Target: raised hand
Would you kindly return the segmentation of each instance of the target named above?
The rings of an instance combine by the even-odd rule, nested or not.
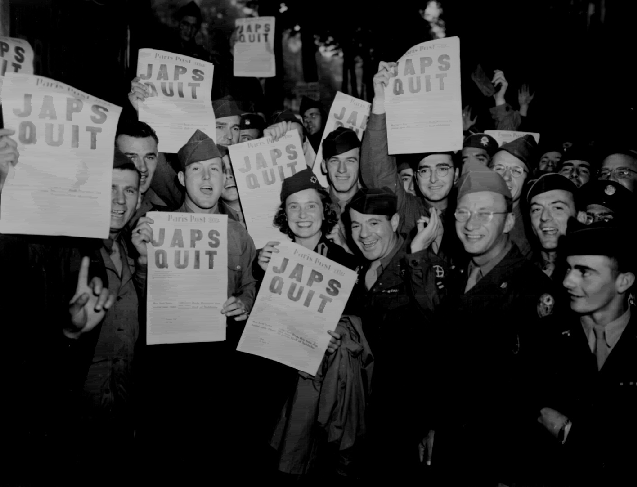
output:
[[[411,252],[415,253],[428,248],[435,240],[439,234],[443,233],[443,227],[437,209],[432,208],[430,217],[423,216],[418,219],[417,222],[418,233],[414,238],[411,244]]]
[[[518,92],[518,100],[520,107],[526,105],[528,106],[532,101],[535,95],[530,90],[529,85],[523,84],[520,88]]]
[[[143,266],[147,265],[148,259],[147,244],[153,240],[153,231],[151,226],[154,222],[150,217],[141,217],[132,233],[131,241],[139,253],[138,263]]]
[[[463,120],[463,131],[465,132],[469,130],[476,123],[477,119],[477,115],[476,114],[475,118],[471,119],[472,111],[471,107],[468,104],[463,110],[462,114]]]
[[[128,95],[129,101],[138,113],[139,111],[139,103],[145,101],[150,95],[149,88],[141,82],[139,77],[135,77],[131,82],[131,90]]]
[[[90,261],[90,257],[84,257],[82,260],[75,294],[69,304],[69,311],[70,317],[69,324],[63,328],[64,334],[69,338],[77,339],[83,334],[93,330],[104,318],[108,309],[115,303],[115,295],[110,294],[108,288],[104,287],[100,278],[96,277],[92,279],[89,284],[88,280]]]
[[[396,76],[397,63],[393,62],[381,62],[379,64],[378,72],[374,75],[373,80],[374,96],[372,109],[374,113],[378,114],[385,113],[384,105],[385,99],[385,89],[388,85],[391,78]]]
[[[505,77],[503,72],[500,70],[496,70],[492,82],[494,86],[498,91],[494,95],[495,101],[497,106],[505,104],[505,94],[508,87],[508,83]]]

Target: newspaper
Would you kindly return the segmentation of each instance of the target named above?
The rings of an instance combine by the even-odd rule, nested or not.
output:
[[[414,46],[398,61],[398,66],[385,91],[385,104],[387,116],[387,133],[389,154],[418,153],[440,151],[453,151],[462,149],[463,137],[460,68],[460,43],[458,37],[450,37],[427,42]]]
[[[327,332],[336,328],[358,276],[355,272],[299,245],[289,242],[278,246],[279,252],[273,254],[256,301],[236,350],[273,360],[312,375],[316,374],[331,337]]]
[[[137,71],[139,78],[150,90],[150,97],[139,105],[139,119],[149,124],[157,133],[159,140],[158,148],[160,152],[176,153],[190,138],[198,128],[216,141],[216,127],[211,98],[214,66],[210,63],[190,57],[152,49],[140,49],[139,53]]]
[[[264,138],[229,146],[237,188],[240,198],[247,229],[254,241],[257,249],[264,247],[268,241],[280,241],[289,239],[273,225],[273,220],[280,203],[280,194],[283,180],[306,168],[306,163],[301,140],[297,131],[292,129],[275,143],[272,138]]]
[[[313,169],[318,178],[320,183],[325,187],[329,186],[326,175],[323,174],[321,161],[323,160],[322,147],[322,141],[333,131],[340,127],[350,128],[355,131],[360,141],[365,131],[371,108],[371,104],[367,102],[343,93],[339,91],[333,101],[323,133],[320,146]]]
[[[148,244],[147,344],[160,344],[223,341],[226,337],[226,318],[220,311],[227,298],[228,267],[227,215],[155,212],[150,212],[146,215],[153,220],[153,241]]]
[[[28,42],[22,39],[0,36],[0,91],[2,86],[2,79],[7,72],[12,72],[24,74],[34,74],[34,53],[32,48]]]
[[[3,190],[0,224],[0,233],[12,233],[100,238],[108,238],[110,224],[112,171],[115,135],[121,108],[82,92],[62,83],[44,77],[15,73],[6,73],[2,90],[4,125],[16,131],[20,160],[8,177]]]
[[[525,132],[502,130],[486,130],[485,133],[493,137],[497,142],[500,147],[505,143],[507,143],[522,137],[526,135],[531,135],[539,145],[540,133]]]
[[[240,77],[274,77],[276,73],[276,68],[274,50],[274,39],[275,17],[249,17],[247,18],[237,18],[235,22],[236,29],[234,51],[234,75]]]

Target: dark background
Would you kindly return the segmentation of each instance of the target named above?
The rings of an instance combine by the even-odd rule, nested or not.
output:
[[[541,124],[536,129],[542,132],[602,141],[618,139],[632,143],[636,129],[634,75],[635,43],[633,31],[637,12],[637,2],[622,0],[508,0],[474,1],[440,0],[447,36],[460,36],[463,73],[463,105],[470,104],[481,112],[479,125],[488,123],[486,110],[493,102],[482,97],[471,81],[470,74],[478,62],[489,70],[502,69],[510,83],[507,100],[517,109],[517,87],[528,81],[536,93],[530,112]],[[36,73],[56,79],[111,102],[124,105],[136,62],[135,54],[140,47],[150,47],[170,29],[157,13],[159,7],[175,10],[180,4],[178,0],[13,0],[9,2],[10,36],[28,39],[36,53]],[[429,23],[421,17],[427,1],[372,2],[359,0],[271,0],[234,2],[252,10],[253,14],[277,16],[278,57],[281,61],[281,36],[283,31],[299,26],[297,33],[303,41],[303,75],[306,81],[317,80],[315,54],[319,44],[334,49],[343,59],[342,90],[356,96],[370,98],[371,80],[380,60],[396,60],[412,45],[431,39]],[[214,11],[215,18],[207,23],[207,32],[218,33],[214,48],[228,48],[219,40],[228,38],[228,27],[218,20],[237,13],[230,10],[228,0],[202,0],[200,4],[208,15]],[[272,109],[283,105],[280,68],[279,76],[266,82],[266,93]],[[351,79],[356,77],[355,63],[362,66],[362,94]],[[280,13],[282,2],[288,9]]]

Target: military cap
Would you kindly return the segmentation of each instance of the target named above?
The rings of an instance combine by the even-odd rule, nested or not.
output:
[[[361,188],[354,196],[348,206],[348,209],[352,209],[362,214],[371,215],[380,215],[393,216],[397,210],[397,197],[392,191],[385,187],[380,189],[376,188]]]
[[[572,161],[585,161],[591,164],[597,159],[593,153],[592,149],[588,150],[581,147],[571,147],[571,148],[563,152],[563,156],[560,162],[559,166],[561,167],[565,162]]]
[[[579,255],[595,255],[612,257],[629,264],[631,269],[634,269],[635,259],[630,229],[620,226],[615,223],[596,222],[586,226],[576,221],[573,225],[569,225],[569,230],[560,242],[562,256]]]
[[[635,195],[629,190],[622,185],[614,181],[608,180],[592,181],[583,186],[581,190],[581,197],[580,201],[583,211],[590,205],[596,204],[607,208],[615,213],[624,214],[635,209]]]
[[[200,24],[202,21],[202,14],[200,8],[195,1],[190,1],[189,3],[183,6],[177,10],[174,16],[176,19],[180,20],[184,17],[189,16],[195,17]]]
[[[322,143],[323,153],[323,159],[326,161],[335,156],[361,146],[361,142],[355,132],[351,129],[342,127],[338,127],[337,129],[329,133]]]
[[[299,113],[303,116],[308,109],[314,108],[318,109],[322,112],[324,111],[323,110],[322,106],[319,101],[316,101],[306,96],[303,96],[301,100],[300,108]]]
[[[134,162],[120,150],[117,148],[114,149],[113,165],[113,169],[118,169],[122,167],[122,166],[126,166],[132,164],[134,167]]]
[[[316,176],[311,169],[306,168],[283,180],[281,192],[281,202],[284,203],[290,195],[308,189],[313,189],[320,191],[324,189],[320,184]]]
[[[537,195],[554,190],[562,190],[570,192],[575,197],[578,191],[577,186],[569,179],[561,174],[553,173],[544,174],[544,175],[533,181],[529,188],[527,195],[527,202],[530,203],[531,199]]]
[[[189,165],[196,162],[205,161],[222,157],[217,146],[212,139],[200,130],[197,130],[190,139],[178,152],[178,158],[183,170]]]
[[[251,113],[247,113],[242,116],[240,124],[240,130],[244,130],[255,129],[261,132],[265,129],[265,122],[261,116],[257,114]]]
[[[288,109],[282,111],[275,114],[271,122],[272,125],[277,123],[284,122],[292,122],[300,124],[302,126],[303,124],[301,120],[290,110],[286,110]]]
[[[413,169],[412,165],[409,161],[403,160],[397,166],[397,172],[399,173],[404,170],[409,169]]]
[[[213,101],[212,105],[215,116],[216,119],[223,118],[233,116],[239,116],[244,113],[239,107],[235,101],[232,97],[229,95],[222,98]]]
[[[466,147],[478,148],[486,150],[489,155],[493,156],[498,149],[498,143],[492,136],[482,133],[477,134],[472,134],[466,137],[463,142],[463,148]]]
[[[466,163],[463,169],[463,173],[457,184],[458,190],[458,201],[466,194],[481,192],[490,192],[503,195],[507,200],[508,206],[512,199],[511,193],[502,177],[494,171],[475,161],[471,161]]]
[[[532,172],[535,163],[536,153],[538,146],[535,140],[532,136],[527,134],[522,137],[506,143],[501,146],[498,151],[505,151],[517,158],[526,165],[528,171]]]

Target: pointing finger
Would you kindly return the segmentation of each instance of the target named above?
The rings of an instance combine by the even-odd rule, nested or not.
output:
[[[86,255],[82,260],[78,277],[77,285],[76,290],[76,294],[80,294],[87,288],[88,284],[88,277],[90,262],[90,258]]]

